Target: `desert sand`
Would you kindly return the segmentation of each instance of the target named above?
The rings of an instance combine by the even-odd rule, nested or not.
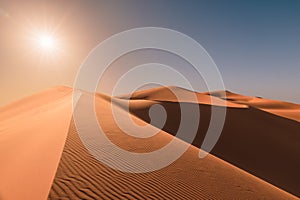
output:
[[[34,95],[1,108],[0,109],[0,158],[1,162],[0,167],[0,200],[39,199],[46,199],[52,184],[53,179],[61,157],[67,135],[72,114],[72,104],[71,99],[73,91],[69,88],[58,87]]]
[[[0,157],[1,161],[0,172],[0,199],[108,199],[298,199],[295,195],[299,195],[299,172],[299,135],[297,131],[300,127],[299,122],[255,107],[246,103],[230,101],[221,97],[215,96],[216,100],[211,106],[210,95],[203,93],[197,93],[198,101],[194,102],[184,98],[184,104],[198,104],[201,112],[200,127],[193,143],[181,157],[169,166],[153,172],[135,174],[122,172],[111,168],[95,159],[85,147],[80,139],[72,117],[72,88],[57,87],[0,108]],[[110,140],[115,144],[128,151],[140,153],[145,152],[151,152],[164,146],[172,140],[178,141],[177,146],[186,145],[183,138],[174,138],[178,124],[178,100],[170,93],[168,88],[156,88],[131,95],[124,95],[120,98],[113,98],[100,94],[83,93],[78,102],[83,102],[85,98],[95,98],[95,108],[98,120]],[[118,127],[113,118],[111,109],[112,103],[116,108],[117,114],[122,117],[129,114],[123,109],[122,102],[130,98],[130,117],[138,124],[144,126],[149,125],[148,111],[151,105],[159,104],[165,107],[169,117],[162,131],[149,138],[138,138],[129,136]],[[224,101],[227,106],[227,115],[224,130],[219,141],[211,153],[203,159],[199,159],[198,154],[210,117],[210,107],[215,106],[225,110]],[[152,124],[146,128],[154,129],[156,124]],[[174,88],[183,93],[190,91]],[[90,120],[86,120],[88,128]]]
[[[244,170],[294,194],[300,196],[299,186],[300,184],[300,174],[297,172],[300,167],[300,153],[299,148],[300,134],[299,136],[300,124],[296,121],[290,118],[290,112],[299,118],[298,110],[299,106],[295,104],[292,108],[290,103],[257,98],[261,103],[259,108],[247,103],[253,98],[232,93],[227,91],[226,99],[218,95],[222,92],[212,93],[212,96],[225,100],[229,99],[235,103],[245,105],[241,103],[246,101],[247,108],[235,106],[227,107],[225,124],[220,138],[218,142],[211,153],[216,156]],[[169,116],[163,129],[169,133],[175,135],[178,130],[180,122],[180,109],[179,104],[174,104],[177,98],[173,94],[167,101],[161,100],[154,102],[164,106]],[[210,105],[199,103],[199,108],[201,113],[201,117],[198,132],[194,140],[193,145],[200,148],[206,133],[209,124],[211,111]],[[150,123],[148,112],[151,104],[145,104],[145,107],[135,106],[135,102],[131,101],[132,108],[130,112]],[[149,94],[143,94],[147,97],[146,101],[152,100],[150,98],[161,93],[161,90],[167,90],[166,87],[149,90]],[[188,93],[192,91],[190,91],[179,88],[179,90]],[[198,93],[199,97],[204,94],[208,96],[208,93]],[[237,98],[238,102],[231,100]],[[131,96],[136,97],[135,92]],[[283,113],[280,117],[278,112]],[[274,108],[276,112],[273,114]],[[286,113],[286,109],[290,110]]]

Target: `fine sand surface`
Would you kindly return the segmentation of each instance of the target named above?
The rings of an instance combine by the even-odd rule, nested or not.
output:
[[[81,94],[73,117],[77,117],[78,112],[82,112],[84,117],[95,106],[91,103],[95,100],[96,119],[85,117],[79,129],[85,131],[79,135],[72,117],[72,88],[56,87],[0,108],[0,200],[69,199],[300,199],[287,192],[299,195],[299,173],[295,170],[299,168],[299,137],[296,133],[300,126],[298,122],[272,114],[251,106],[229,101],[216,95],[212,101],[209,94],[197,93],[197,102],[188,98],[179,100],[186,106],[197,105],[201,112],[200,127],[192,146],[184,142],[185,137],[177,138],[173,136],[178,128],[180,112],[177,99],[170,93],[168,88],[158,88],[145,91],[141,97],[137,95],[129,100],[130,112],[124,110],[128,95],[118,99],[99,94],[94,95],[77,90],[75,94]],[[158,150],[174,141],[174,150],[187,147],[187,151],[177,160],[164,168],[152,172],[142,173],[126,173],[110,167],[99,161],[90,153],[95,150],[103,159],[108,158],[114,166],[123,166],[129,169],[145,170],[154,163],[162,162],[174,154],[158,155],[157,159],[127,162],[125,157],[111,150],[107,144],[98,140],[97,133],[93,126],[95,121],[100,124],[106,136],[111,142],[124,150],[135,153],[148,153]],[[199,159],[199,151],[210,117],[210,108],[212,104],[219,109],[225,109],[224,102],[228,107],[225,128],[213,152],[203,159]],[[168,116],[166,123],[162,131],[156,128],[159,122],[154,120],[149,124],[148,109],[155,104],[159,104],[166,108]],[[131,133],[139,134],[139,137],[132,137],[119,128],[112,115],[112,107],[126,129]],[[88,150],[80,138],[85,138],[94,145]],[[185,93],[190,91],[179,88],[171,88],[188,97]],[[155,135],[146,138],[147,132],[158,131]],[[133,120],[135,126],[127,121],[129,119]]]
[[[153,172],[143,173],[126,173],[111,168],[95,159],[87,150],[80,139],[73,121],[70,126],[66,143],[58,169],[48,199],[297,199],[297,197],[293,196],[274,186],[209,154],[208,156],[203,159],[198,158],[199,149],[193,146],[188,147],[188,149],[180,158],[170,165],[162,169]],[[160,131],[156,135],[149,138],[138,138],[129,136],[119,129],[112,117],[111,106],[109,98],[102,95],[96,95],[96,109],[99,122],[106,135],[111,141],[127,151],[136,152],[151,152],[158,149],[167,144],[172,140],[178,140],[177,146],[187,145],[164,131]],[[146,127],[147,123],[136,117],[117,107],[116,114],[122,118],[130,117],[138,124]],[[83,105],[82,110],[88,110],[84,101],[93,97],[83,94],[79,101],[78,105]],[[123,161],[121,157],[115,156],[111,158],[113,163],[117,165]],[[86,127],[92,127],[91,120],[86,120],[83,125]],[[110,153],[105,151],[105,146],[98,151],[105,156]],[[89,134],[89,140],[95,140],[91,134]],[[126,163],[127,167],[131,167],[132,162]],[[151,129],[154,127],[148,126],[147,128]],[[139,134],[143,135],[143,131]]]
[[[300,175],[299,171],[300,167],[300,137],[299,133],[300,127],[300,123],[293,120],[270,113],[272,111],[265,112],[264,109],[257,108],[247,103],[248,108],[232,107],[228,107],[226,117],[224,128],[218,142],[211,153],[224,160],[287,191],[299,196]],[[162,105],[166,109],[168,117],[163,130],[174,135],[177,133],[180,123],[180,108],[178,103],[176,103],[176,97],[168,93],[168,100],[152,100],[152,97],[156,97],[169,88],[156,88],[147,91],[150,93],[143,91],[143,96],[138,97],[147,97],[145,100],[136,98],[137,94],[133,93],[134,100],[130,100],[131,110],[133,114],[150,123],[149,112],[149,108],[154,104]],[[198,131],[193,143],[196,146],[200,148],[204,138],[210,121],[211,113],[211,106],[199,103],[199,107],[201,115],[199,127]],[[297,112],[298,104],[291,108],[289,103],[284,103],[276,105],[271,101],[273,110],[275,107],[278,111],[281,107],[283,113],[286,108],[291,109],[296,108],[294,113],[298,118]],[[237,98],[241,101],[250,101],[251,97],[243,96],[230,93],[226,98]],[[180,139],[186,140],[190,137],[188,133]],[[188,107],[193,105],[186,103],[181,103],[181,106]],[[267,104],[268,100],[260,99]],[[191,91],[184,90],[187,93]],[[216,109],[222,109],[221,106]],[[157,124],[150,122],[155,126]]]
[[[72,89],[62,87],[58,87],[32,96],[16,102],[4,107],[0,108],[0,200],[27,200],[46,199],[50,190],[61,155],[67,135],[71,117],[71,99]]]

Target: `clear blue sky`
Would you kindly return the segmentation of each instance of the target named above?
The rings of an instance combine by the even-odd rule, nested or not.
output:
[[[226,1],[220,0],[190,1],[159,0],[145,1],[138,0],[98,1],[18,1],[1,0],[0,5],[0,88],[2,92],[0,105],[43,89],[57,85],[72,85],[77,69],[90,50],[100,42],[115,33],[136,27],[155,26],[169,28],[185,33],[200,43],[209,53],[216,63],[223,77],[226,88],[234,92],[251,95],[300,103],[300,94],[299,90],[300,82],[300,0],[268,0],[230,0]],[[31,48],[29,43],[23,40],[28,24],[34,26],[40,24],[43,19],[51,26],[57,26],[57,33],[63,42],[66,53],[58,58],[45,63],[45,61],[37,61],[37,57],[27,52]]]

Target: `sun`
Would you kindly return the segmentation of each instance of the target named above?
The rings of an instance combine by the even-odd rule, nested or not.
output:
[[[62,37],[62,32],[55,26],[46,23],[40,24],[34,24],[29,21],[25,29],[24,40],[28,46],[28,51],[23,52],[28,56],[33,57],[40,62],[52,62],[52,61],[56,62],[64,57],[67,53],[65,48],[66,46],[65,41]]]
[[[61,41],[55,33],[50,31],[34,31],[31,36],[31,43],[33,47],[32,49],[34,55],[40,55],[41,60],[45,61],[49,61],[49,59],[57,58],[57,56],[61,56],[62,52],[62,46]]]
[[[40,35],[38,39],[38,42],[41,48],[47,50],[53,49],[55,46],[55,38],[54,40],[53,36],[45,34],[41,35]]]
[[[56,43],[55,39],[52,35],[48,34],[41,34],[39,35],[38,36],[37,41],[40,48],[41,49],[48,51],[51,50],[55,49],[56,45]]]

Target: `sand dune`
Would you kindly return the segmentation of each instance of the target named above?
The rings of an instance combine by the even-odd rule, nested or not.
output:
[[[78,135],[73,122],[71,123],[66,143],[53,185],[49,195],[49,199],[69,198],[74,199],[178,199],[274,199],[278,198],[283,199],[297,199],[297,198],[219,159],[209,154],[205,159],[198,159],[198,150],[195,146],[190,146],[183,156],[172,164],[160,170],[152,172],[135,174],[127,173],[112,169],[93,158],[84,147]],[[124,149],[134,152],[150,152],[159,148],[174,139],[171,135],[163,131],[152,137],[145,139],[130,137],[117,127],[113,119],[110,107],[110,102],[98,95],[96,98],[96,109],[99,122],[107,134],[107,137]],[[131,117],[137,122],[142,125],[146,125],[147,123],[134,116]],[[129,114],[119,108],[116,113],[121,116]],[[115,162],[117,163],[120,158],[116,158]],[[90,126],[88,120],[86,126]],[[183,142],[178,144],[183,145]]]
[[[198,158],[199,149],[191,145],[188,149],[180,158],[170,165],[157,171],[145,173],[126,173],[111,168],[95,159],[87,150],[80,139],[72,117],[71,99],[72,89],[63,87],[58,87],[37,94],[4,107],[0,108],[0,178],[0,199],[47,199],[299,199],[272,184],[297,194],[298,174],[295,170],[299,168],[298,137],[295,130],[299,130],[299,123],[250,107],[234,103],[228,103],[229,107],[224,132],[213,153],[221,158],[210,154],[202,160]],[[93,95],[83,92],[78,104],[86,106],[84,99],[95,99],[95,107],[98,121],[111,141],[123,149],[131,152],[145,153],[157,150],[174,140],[179,148],[187,145],[184,141],[171,135],[175,133],[178,121],[178,104],[172,95],[166,94],[164,89],[157,94],[157,90],[152,90],[152,94],[142,98],[136,96],[134,100],[130,100],[131,114],[124,110],[122,102],[127,100],[113,98],[100,94]],[[157,128],[147,123],[149,119],[147,111],[151,105],[158,103],[165,107],[172,115],[168,119],[164,130],[149,138],[143,138],[131,137],[118,127],[113,118],[111,107],[111,99],[116,109],[116,114],[122,118],[128,116],[136,123],[150,130]],[[208,95],[197,94],[199,102],[191,102],[185,99],[184,104],[199,104],[201,112],[201,125],[194,144],[199,146],[208,122],[210,113],[210,103]],[[93,131],[90,119],[85,120],[88,135]],[[112,157],[112,161],[117,164],[123,157]],[[136,167],[134,163],[128,162],[128,167]],[[105,147],[99,149],[105,156]],[[216,98],[222,105],[224,100]],[[267,182],[255,176],[264,177]],[[129,123],[128,128],[134,129]],[[222,109],[226,109],[221,106],[216,106]],[[184,94],[185,90],[179,89]],[[141,136],[146,132],[140,132]]]
[[[300,137],[299,133],[300,127],[300,123],[269,113],[263,111],[254,107],[246,109],[238,109],[230,106],[227,110],[226,120],[222,134],[217,144],[211,153],[273,184],[297,195],[300,196],[300,191],[298,186],[300,185],[300,174],[297,172],[300,167],[300,153],[299,149],[300,143]],[[132,113],[150,123],[148,114],[149,108],[154,104],[159,104],[165,107],[168,114],[168,118],[163,130],[174,135],[175,135],[179,127],[180,121],[180,111],[179,104],[174,103],[174,98],[172,102],[168,101],[157,101],[145,100],[144,108],[140,99],[137,103],[133,99],[130,103]],[[204,104],[199,104],[199,108],[201,112],[201,116],[200,123],[197,135],[193,143],[196,147],[201,147],[204,138],[208,127],[210,116],[211,106]],[[228,98],[248,102],[253,98],[240,95],[226,93]],[[151,99],[154,95],[152,90],[149,96],[145,91],[143,96],[148,96],[147,99]],[[278,109],[283,106],[290,104],[286,103],[283,105],[278,105]],[[188,138],[188,134],[180,139]],[[261,101],[269,102],[270,101],[261,99]],[[188,103],[183,106],[190,106]],[[275,103],[273,106],[277,108]]]
[[[133,94],[127,95],[118,96],[117,98],[123,99],[140,100],[166,101],[171,102],[178,102],[179,100],[176,96],[172,91],[175,91],[177,95],[181,98],[180,100],[181,102],[194,103],[198,103],[208,105],[225,106],[229,107],[242,108],[246,108],[249,106],[234,103],[227,101],[222,100],[224,99],[213,97],[215,96],[210,96],[209,94],[193,92],[183,88],[171,86],[167,87],[161,87],[145,90],[134,92]],[[195,102],[193,97],[192,99],[191,95],[196,94],[197,101]]]
[[[217,92],[211,93],[212,96],[238,104],[250,106],[263,110],[267,112],[287,118],[300,122],[300,105],[295,104],[281,101],[272,100],[256,97],[251,97],[233,93],[228,91],[226,91],[226,98],[221,92]],[[209,94],[207,93],[203,93],[207,95]]]

